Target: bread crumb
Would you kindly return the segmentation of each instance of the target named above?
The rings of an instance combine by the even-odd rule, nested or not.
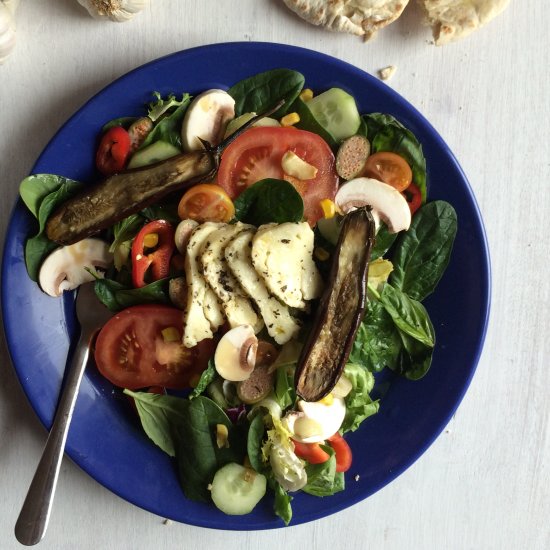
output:
[[[359,481],[360,477],[357,473],[354,478],[356,482]]]
[[[163,524],[167,526],[171,525],[173,523],[172,520],[168,519],[164,519]]]
[[[382,80],[388,80],[393,76],[397,69],[397,67],[393,65],[390,65],[378,71],[379,75]]]

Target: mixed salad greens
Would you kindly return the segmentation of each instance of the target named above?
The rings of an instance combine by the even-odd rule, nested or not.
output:
[[[346,472],[352,472],[352,451],[343,436],[378,411],[381,402],[371,397],[376,374],[386,368],[415,381],[430,369],[436,334],[422,301],[433,292],[448,263],[457,227],[455,210],[445,201],[427,202],[426,164],[420,143],[410,131],[388,113],[359,114],[354,98],[338,87],[316,93],[306,88],[303,75],[291,69],[277,69],[249,77],[226,90],[208,90],[193,99],[188,93],[162,98],[158,92],[143,117],[122,117],[104,124],[95,162],[104,179],[94,186],[51,174],[31,175],[21,183],[20,195],[38,222],[38,232],[26,242],[25,257],[29,275],[52,297],[92,280],[99,300],[116,313],[99,334],[94,349],[98,370],[131,399],[147,437],[177,461],[180,483],[187,498],[213,503],[226,514],[248,514],[269,489],[274,496],[274,512],[287,524],[292,520],[291,494],[298,490],[321,497],[345,490]],[[347,338],[349,346],[333,347]]]

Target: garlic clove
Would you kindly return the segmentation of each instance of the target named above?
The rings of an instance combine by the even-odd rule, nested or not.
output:
[[[76,0],[84,7],[85,7],[91,16],[97,19],[108,19],[115,22],[124,22],[131,19],[145,8],[150,0]]]

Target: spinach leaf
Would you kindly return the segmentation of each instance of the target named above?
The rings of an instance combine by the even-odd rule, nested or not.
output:
[[[296,400],[296,394],[294,386],[294,372],[295,370],[294,365],[282,365],[277,368],[275,375],[276,376],[274,392],[275,398],[283,411],[294,404]]]
[[[273,476],[268,476],[268,482],[270,487],[274,493],[274,513],[284,521],[285,525],[289,524],[292,518],[292,509],[291,504],[292,498],[281,486],[274,478]]]
[[[319,464],[307,464],[306,469],[308,481],[302,490],[309,494],[320,497],[329,496],[345,489],[344,474],[336,472],[336,459],[334,450],[329,446],[321,445],[321,448],[330,455],[329,461]]]
[[[132,124],[134,122],[139,118],[136,117],[120,117],[112,120],[106,123],[102,128],[102,132],[105,132],[111,128],[120,126],[124,128],[124,129],[128,129]]]
[[[141,422],[143,428],[148,437],[167,454],[173,457],[176,455],[173,433],[173,427],[178,424],[186,421],[187,411],[189,405],[188,401],[183,398],[165,395],[161,395],[144,392],[135,392],[125,389],[124,393],[129,396],[133,397]]]
[[[170,143],[182,151],[181,131],[181,127],[184,115],[189,105],[191,98],[189,94],[184,94],[181,101],[177,102],[178,106],[174,111],[168,114],[163,114],[141,145],[140,150],[159,140],[165,141]]]
[[[189,498],[206,502],[210,500],[208,486],[217,470],[229,462],[242,463],[245,455],[246,443],[240,440],[242,434],[231,422],[223,410],[211,400],[202,395],[188,402],[185,420],[174,426],[174,433],[177,440],[176,453],[180,482],[185,495]],[[219,423],[227,426],[229,447],[218,448],[216,441],[216,427]]]
[[[425,345],[399,330],[403,345],[399,359],[394,370],[412,380],[417,380],[423,377],[430,368],[433,354],[433,348]]]
[[[262,447],[265,430],[264,422],[261,414],[257,414],[250,424],[247,437],[247,454],[251,465],[257,472],[262,473],[266,468],[262,459]]]
[[[350,431],[355,431],[364,420],[370,416],[377,413],[379,409],[379,400],[373,401],[369,395],[374,386],[374,375],[361,366],[355,364],[349,363],[345,366],[344,373],[352,384],[352,389],[349,394],[345,397],[346,413],[341,429],[342,433]]]
[[[368,309],[359,328],[349,358],[350,363],[360,364],[372,372],[379,372],[384,368],[395,364],[398,359],[402,345],[400,337],[392,318],[386,311],[381,303],[376,300],[369,300]]]
[[[426,310],[420,302],[413,299],[399,289],[395,289],[389,284],[385,284],[383,290],[379,295],[380,301],[393,320],[395,324],[401,331],[422,343],[426,346],[431,347],[435,346],[435,334],[432,323]],[[369,291],[373,291],[372,287],[369,287]]]
[[[137,214],[134,214],[116,223],[113,227],[113,241],[109,249],[113,253],[121,244],[134,238],[144,222],[143,217]]]
[[[393,257],[394,269],[390,277],[391,284],[406,293],[415,300],[422,300],[433,291],[441,278],[449,262],[452,249],[457,230],[457,219],[455,209],[445,201],[433,201],[420,208],[413,218],[410,229],[400,235]]]
[[[373,113],[362,116],[362,121],[358,133],[365,136],[371,143],[372,153],[384,151],[389,151],[402,155],[411,167],[413,175],[413,180],[420,189],[422,196],[422,201],[425,202],[427,197],[426,164],[425,158],[422,151],[422,147],[412,132],[406,128],[391,115],[378,113]]]
[[[197,397],[203,393],[206,389],[209,384],[213,381],[216,376],[216,371],[214,361],[212,357],[208,363],[207,367],[202,373],[198,383],[189,396],[191,400]]]
[[[371,252],[370,260],[372,261],[384,256],[388,251],[396,240],[398,233],[390,233],[386,225],[382,223],[376,235],[375,244]]]
[[[284,115],[289,109],[302,90],[305,80],[301,73],[288,69],[276,69],[261,73],[238,82],[227,91],[235,100],[235,115],[239,116],[246,113],[254,112],[260,114],[275,106],[280,100],[285,100],[285,104],[270,116],[278,118]]]
[[[282,180],[268,178],[259,181],[250,186],[235,199],[235,217],[240,221],[257,226],[268,223],[300,222],[303,218],[304,206],[301,196],[289,182]]]
[[[59,176],[46,177],[29,181],[37,181],[45,194],[38,192],[31,194],[28,190],[31,184],[26,184],[24,193],[30,205],[29,207],[33,213],[37,212],[39,227],[37,235],[27,240],[25,247],[25,260],[28,273],[32,280],[37,281],[40,266],[47,255],[59,246],[48,239],[45,233],[46,222],[56,207],[81,190],[82,183]],[[54,187],[54,183],[57,187],[52,191],[48,191]]]
[[[292,105],[290,112],[295,112],[300,116],[300,121],[294,126],[300,129],[312,132],[322,137],[332,149],[337,149],[338,143],[334,137],[316,120],[306,103],[299,98],[297,98]]]
[[[94,289],[97,297],[106,307],[112,311],[117,311],[135,305],[147,303],[155,303],[170,304],[169,291],[169,278],[162,279],[149,284],[141,288],[132,288],[125,285],[114,280],[105,278],[105,279],[96,279]]]

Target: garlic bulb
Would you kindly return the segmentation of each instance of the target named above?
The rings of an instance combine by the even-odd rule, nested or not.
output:
[[[129,20],[145,8],[149,0],[77,0],[80,4],[86,8],[92,17],[99,19],[108,19],[117,22],[124,22]]]
[[[0,0],[0,64],[2,64],[14,48],[16,40],[15,15],[19,0]]]

